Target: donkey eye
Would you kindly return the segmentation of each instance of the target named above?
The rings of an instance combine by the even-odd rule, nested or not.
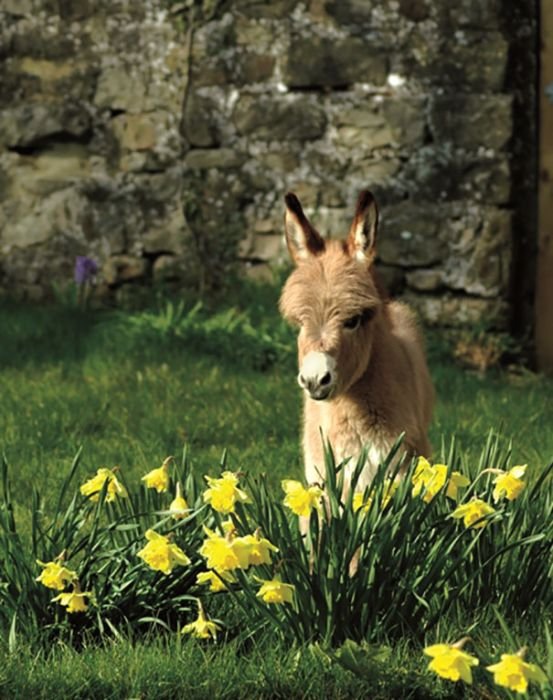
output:
[[[350,330],[354,330],[371,320],[375,314],[375,308],[367,308],[361,313],[355,315],[351,317],[344,322],[344,328]]]
[[[344,322],[344,328],[351,330],[357,329],[360,325],[361,324],[362,316],[361,314],[357,314],[348,319]]]

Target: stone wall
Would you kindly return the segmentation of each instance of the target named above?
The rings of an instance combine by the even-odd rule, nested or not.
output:
[[[130,282],[170,281],[180,285],[220,285],[229,266],[239,261],[249,274],[264,276],[269,264],[287,259],[282,236],[283,193],[294,189],[317,227],[327,235],[346,235],[358,190],[369,187],[381,203],[379,266],[390,287],[413,302],[428,321],[457,325],[482,321],[503,327],[508,322],[513,273],[512,254],[521,238],[532,235],[519,209],[527,207],[534,188],[535,142],[532,105],[536,63],[519,61],[536,35],[534,4],[503,0],[236,0],[172,2],[163,0],[1,0],[0,25],[0,288],[39,298],[55,284],[71,278],[75,255],[89,255],[101,263],[100,293],[111,294]],[[514,195],[525,191],[525,203]]]

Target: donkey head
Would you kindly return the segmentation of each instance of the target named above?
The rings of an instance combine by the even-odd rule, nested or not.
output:
[[[347,238],[343,241],[333,240],[325,241],[305,216],[298,198],[292,192],[286,195],[285,231],[288,248],[296,266],[285,284],[280,301],[280,311],[286,319],[299,327],[298,345],[299,383],[311,398],[317,400],[331,399],[345,392],[363,375],[369,364],[373,340],[382,306],[382,300],[374,277],[372,268],[376,253],[375,245],[378,221],[378,209],[371,192],[363,191],[359,196],[353,221]]]

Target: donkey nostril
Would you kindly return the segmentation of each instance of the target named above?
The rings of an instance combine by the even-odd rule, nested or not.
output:
[[[329,384],[331,380],[331,374],[328,372],[326,372],[320,381],[320,385],[324,386],[325,385]]]
[[[305,379],[302,374],[299,374],[298,379],[300,385],[305,386]]]

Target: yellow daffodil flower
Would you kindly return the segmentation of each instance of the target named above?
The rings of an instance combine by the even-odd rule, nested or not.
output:
[[[38,564],[43,567],[43,571],[41,573],[35,580],[47,587],[56,590],[63,591],[66,586],[77,579],[77,573],[67,568],[59,561],[55,561],[44,563],[37,559]]]
[[[412,479],[413,487],[412,494],[414,498],[419,495],[424,491],[422,498],[426,503],[430,503],[443,487],[445,485],[447,476],[447,466],[442,464],[431,465],[427,459],[421,456],[418,460]]]
[[[199,609],[198,618],[193,622],[186,625],[182,628],[181,633],[186,634],[192,634],[194,637],[202,639],[207,639],[211,638],[216,639],[217,632],[220,630],[220,626],[210,620],[206,615],[200,602],[199,604]]]
[[[181,492],[180,484],[177,482],[176,489],[176,495],[174,499],[171,503],[169,507],[169,511],[171,515],[175,520],[179,520],[184,518],[188,515],[190,510],[186,501]]]
[[[226,537],[221,536],[204,526],[204,531],[207,535],[207,538],[202,545],[199,551],[200,555],[206,559],[208,568],[217,570],[219,572],[229,571],[237,568],[246,569],[249,565],[249,546],[240,540],[242,538],[233,538],[231,534]]]
[[[175,458],[171,457],[167,457],[159,468],[153,469],[140,479],[145,482],[145,487],[155,489],[157,493],[167,492],[169,485],[169,464]]]
[[[80,493],[84,496],[89,497],[92,502],[97,502],[105,482],[108,482],[106,494],[106,501],[110,502],[114,501],[117,497],[127,497],[127,492],[124,486],[120,483],[115,474],[117,468],[110,469],[104,468],[97,469],[96,475],[80,486]]]
[[[493,493],[494,502],[499,501],[503,496],[512,501],[517,498],[524,489],[525,484],[522,480],[528,465],[513,466],[513,468],[506,472],[501,472],[494,480],[495,487]]]
[[[317,509],[319,513],[322,511],[321,499],[323,495],[323,490],[319,487],[314,485],[306,488],[298,481],[292,480],[283,480],[281,483],[282,487],[286,494],[284,501],[284,505],[291,509],[293,513],[299,516],[309,516],[313,508]]]
[[[70,613],[84,612],[89,608],[85,598],[91,598],[93,593],[87,592],[81,592],[78,582],[73,583],[73,591],[71,592],[61,593],[52,599],[52,602],[58,602],[63,606],[67,608],[67,612]]]
[[[525,650],[524,649],[516,654],[502,654],[500,662],[487,667],[487,670],[494,674],[494,680],[495,684],[516,692],[524,694],[527,690],[529,682],[535,682],[541,684],[545,683],[547,679],[546,675],[537,665],[528,663],[523,660]]]
[[[459,472],[457,471],[453,471],[450,476],[447,486],[446,492],[446,496],[451,499],[456,501],[458,497],[458,489],[468,486],[470,484],[470,480]]]
[[[465,527],[482,528],[486,526],[489,521],[485,517],[496,512],[494,508],[485,502],[478,498],[473,498],[472,500],[464,504],[458,506],[451,515],[455,519],[463,518]]]
[[[256,596],[261,598],[266,603],[273,604],[292,603],[295,587],[290,584],[284,583],[277,578],[273,578],[272,580],[257,580],[262,584]]]
[[[138,552],[138,556],[144,560],[152,569],[160,571],[167,575],[172,571],[175,566],[185,566],[191,563],[190,560],[182,550],[175,544],[170,542],[169,538],[150,529],[146,531],[145,536],[148,541],[144,548]]]
[[[253,535],[247,535],[240,538],[236,538],[235,545],[239,539],[248,549],[248,559],[250,565],[271,564],[271,552],[279,552],[278,548],[268,540],[259,536],[259,532]]]
[[[236,474],[229,471],[225,471],[220,478],[216,478],[207,476],[205,478],[209,486],[203,495],[204,502],[210,504],[213,509],[223,514],[234,513],[236,502],[247,502],[249,499],[246,493],[237,487],[238,482],[238,478]]]
[[[424,653],[433,658],[427,667],[443,678],[454,681],[462,679],[465,683],[472,684],[472,676],[471,667],[479,664],[478,659],[463,651],[458,645],[441,644],[437,644],[425,648]]]
[[[356,512],[362,509],[364,513],[367,513],[370,509],[372,502],[372,497],[368,497],[365,501],[363,492],[356,492],[353,497],[352,504],[353,511]],[[386,508],[386,507],[397,490],[399,485],[399,483],[388,478],[384,486],[382,501],[382,509]]]
[[[204,572],[200,572],[197,576],[196,583],[200,585],[205,585],[209,584],[210,586],[209,590],[213,592],[219,592],[227,589],[227,583],[235,583],[236,581],[235,577],[230,572],[222,572],[218,574],[213,571],[208,571]]]

